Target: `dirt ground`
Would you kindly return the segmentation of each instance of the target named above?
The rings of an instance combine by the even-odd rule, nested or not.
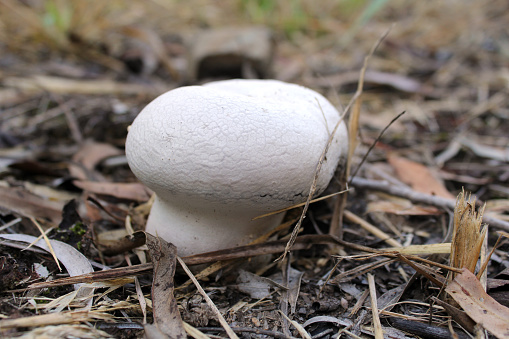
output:
[[[509,338],[509,28],[509,5],[508,1],[300,0],[277,1],[257,0],[121,1],[75,0],[0,0],[0,337],[43,338],[166,338],[294,338],[433,338]],[[125,158],[125,143],[128,127],[143,108],[158,95],[178,87],[234,78],[266,78],[304,85],[324,95],[344,115],[350,129],[350,153],[346,164],[339,169],[322,196],[349,189],[344,193],[289,210],[282,225],[258,244],[182,259],[193,271],[186,273],[172,245],[143,232],[153,195],[132,173]],[[284,260],[274,261],[284,250],[296,225],[300,234]]]

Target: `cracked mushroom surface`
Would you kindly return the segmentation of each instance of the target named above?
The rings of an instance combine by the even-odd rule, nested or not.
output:
[[[129,165],[136,177],[157,194],[147,224],[146,231],[161,237],[177,246],[179,256],[183,256],[244,245],[277,226],[284,217],[282,213],[252,221],[254,217],[306,201],[320,156],[327,144],[330,134],[340,119],[340,114],[322,95],[305,87],[273,80],[228,80],[209,83],[202,86],[181,87],[163,94],[147,105],[132,123],[126,142],[126,153]],[[318,177],[316,195],[325,190],[338,165],[342,166],[347,153],[348,139],[346,126],[341,122],[328,151]]]

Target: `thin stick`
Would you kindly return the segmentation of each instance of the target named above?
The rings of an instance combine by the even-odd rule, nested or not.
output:
[[[362,93],[362,89],[364,77],[366,71],[369,58],[372,56],[376,49],[389,33],[390,29],[388,29],[377,41],[370,51],[370,53],[365,57],[363,66],[360,73],[359,85],[357,90],[342,114],[341,117],[336,124],[320,157],[315,170],[315,173],[307,199],[300,217],[292,232],[289,240],[285,248],[284,252],[276,261],[284,259],[292,247],[294,243],[306,214],[311,200],[316,191],[318,176],[329,148],[333,140],[337,130],[343,121],[344,117],[350,109],[354,102],[355,103]]]
[[[199,292],[205,300],[216,316],[230,338],[235,339],[240,339],[231,328],[213,302],[203,289],[192,273],[184,262],[181,258],[177,256],[178,261],[186,273],[193,282]]]
[[[49,239],[39,223],[37,222],[35,218],[31,217],[30,218],[30,219],[36,226],[40,232],[45,242],[59,269],[59,271],[62,271],[58,259],[56,255]]]
[[[272,215],[276,214],[296,208],[306,205],[305,201],[304,203],[297,204],[289,207],[274,211],[258,216],[257,216],[251,220],[256,220],[262,218]],[[321,201],[349,191],[348,187],[347,189],[337,192],[324,196],[311,200],[310,203],[313,203]]]
[[[54,100],[58,102],[61,107],[66,119],[69,128],[71,132],[72,137],[77,144],[80,145],[82,144],[84,139],[79,127],[79,124],[73,112],[66,103],[61,97],[53,93],[51,96]]]
[[[452,210],[455,208],[456,203],[456,199],[448,199],[415,191],[409,188],[390,185],[386,180],[373,180],[357,177],[351,179],[351,185],[355,187],[362,188],[371,189],[384,192],[396,196],[405,198],[415,202],[422,203],[442,208],[446,208]],[[487,215],[483,215],[483,222],[487,223],[491,226],[507,231],[509,231],[509,222],[497,218],[491,217]],[[482,202],[479,201],[478,204]]]
[[[392,124],[397,120],[404,114],[407,112],[403,111],[394,118],[391,121],[379,134],[375,141],[372,143],[368,150],[364,155],[361,161],[356,168],[351,177],[349,183],[350,184],[354,178],[372,150],[376,145],[383,135]]]
[[[343,120],[344,115],[346,112],[346,110],[342,117],[338,121],[333,130],[329,138],[326,146],[321,155],[317,166],[315,170],[315,173],[311,187],[301,215],[291,234],[290,238],[285,248],[284,253],[275,261],[279,261],[285,258],[287,254],[290,250],[294,243],[306,214],[313,196],[315,194],[318,180],[318,175],[320,171],[329,148],[332,143],[334,137],[337,130],[341,124]]]
[[[384,241],[391,246],[396,247],[403,247],[401,243],[400,243],[378,228],[361,218],[351,212],[347,210],[344,210],[344,217],[351,221],[356,223],[360,225],[360,226],[380,239]]]
[[[137,276],[134,276],[135,287],[138,299],[143,316],[143,319],[142,324],[145,325],[147,324],[147,304]],[[124,255],[124,257],[128,265],[128,266],[132,267],[132,264],[130,259],[128,255]]]
[[[369,287],[371,303],[371,307],[373,316],[373,323],[374,327],[375,339],[382,339],[384,338],[383,331],[380,320],[378,310],[376,292],[374,277],[372,274],[368,273],[367,275]]]

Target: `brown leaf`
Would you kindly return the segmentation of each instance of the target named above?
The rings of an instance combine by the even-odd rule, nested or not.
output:
[[[395,169],[398,176],[402,181],[408,184],[415,190],[419,192],[433,195],[445,198],[455,199],[454,195],[447,191],[442,182],[438,180],[426,166],[398,156],[391,154],[388,157],[388,161],[393,167]]]
[[[414,205],[410,200],[402,199],[396,199],[384,198],[385,200],[373,201],[368,203],[367,210],[368,213],[375,212],[383,212],[390,213],[398,215],[436,215],[444,213],[436,207],[430,206]]]
[[[54,224],[58,225],[62,219],[61,215],[64,204],[63,202],[59,202],[46,200],[21,188],[15,187],[0,187],[0,207],[27,217],[41,218],[49,220]]]
[[[141,202],[148,201],[151,195],[149,190],[145,186],[140,183],[117,183],[105,182],[83,181],[77,181],[77,180],[72,183],[78,187],[89,192],[104,195],[112,196],[121,199],[131,200]]]
[[[69,170],[72,177],[82,180],[106,181],[99,172],[95,171],[95,167],[104,159],[112,156],[124,154],[123,152],[109,144],[92,142],[86,142],[72,158],[73,163],[69,164]]]
[[[152,294],[153,312],[154,323],[161,332],[165,334],[170,338],[187,338],[183,323],[178,309],[177,302],[174,296],[174,277],[176,266],[176,258],[177,248],[172,244],[168,243],[160,238],[144,232],[146,239],[146,243],[154,265],[153,272]]]
[[[503,306],[498,303],[484,291],[481,284],[474,274],[467,269],[463,269],[461,274],[457,275],[455,279],[446,287],[446,290],[452,297],[474,321],[481,325],[487,330],[493,334],[498,338],[509,338],[509,308]]]

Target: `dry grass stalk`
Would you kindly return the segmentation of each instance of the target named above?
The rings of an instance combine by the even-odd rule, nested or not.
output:
[[[487,232],[487,225],[481,228],[482,219],[485,206],[476,211],[475,198],[472,201],[471,195],[463,190],[458,196],[454,214],[454,223],[453,234],[451,244],[451,249],[450,266],[457,268],[465,268],[474,273],[477,262],[479,258],[483,242]],[[450,282],[457,275],[453,273],[450,277]]]
[[[40,232],[43,239],[48,247],[51,254],[54,259],[59,271],[62,271],[59,261],[56,255],[49,239],[47,236],[46,232],[42,229],[42,227],[37,221],[35,218],[31,217],[30,219]],[[34,243],[38,241],[39,241],[39,237],[37,239]],[[30,244],[29,247],[33,245],[34,244]]]
[[[385,242],[391,246],[396,247],[402,247],[402,244],[397,241],[390,236],[373,225],[349,211],[344,209],[344,217],[351,221],[360,225],[361,227]]]
[[[239,339],[237,335],[233,331],[224,318],[213,302],[207,294],[203,289],[195,277],[181,258],[177,256],[177,259],[181,266],[192,281],[199,292],[205,300],[207,304],[212,310],[218,319],[218,320],[228,335],[232,339]]]
[[[373,322],[375,338],[378,339],[383,339],[384,337],[383,331],[380,320],[379,316],[379,312],[377,302],[375,283],[374,277],[373,275],[368,273],[367,275],[369,287],[370,294],[371,306],[373,318]]]
[[[38,315],[28,317],[0,320],[0,328],[3,329],[13,328],[34,327],[65,324],[72,324],[97,320],[111,320],[113,316],[104,312],[86,311],[79,310],[77,311],[54,313]]]
[[[293,205],[289,207],[274,211],[261,215],[255,217],[251,220],[256,220],[265,217],[283,212],[300,207],[305,206],[306,202],[302,203],[301,203]],[[328,199],[329,198],[345,193],[349,191],[349,189],[345,189],[338,192],[337,192],[314,199],[310,201],[310,204],[313,203]]]
[[[364,81],[364,77],[368,64],[370,58],[378,47],[388,34],[390,30],[387,30],[375,43],[369,53],[364,59],[363,67],[361,69],[359,79],[358,89],[341,115],[341,119],[337,122],[321,155],[316,168],[314,178],[305,204],[300,218],[293,230],[284,252],[276,261],[284,259],[292,247],[295,241],[301,225],[309,207],[309,205],[316,190],[316,185],[319,173],[328,150],[333,140],[335,134],[343,119],[353,105],[357,103],[362,93]],[[335,235],[338,231],[338,230],[331,229],[328,234]],[[349,161],[347,160],[346,168],[349,168]],[[357,115],[359,114],[360,110],[358,110]],[[350,144],[350,149],[353,147]],[[352,134],[352,131],[348,132]],[[349,151],[349,153],[354,151]]]

